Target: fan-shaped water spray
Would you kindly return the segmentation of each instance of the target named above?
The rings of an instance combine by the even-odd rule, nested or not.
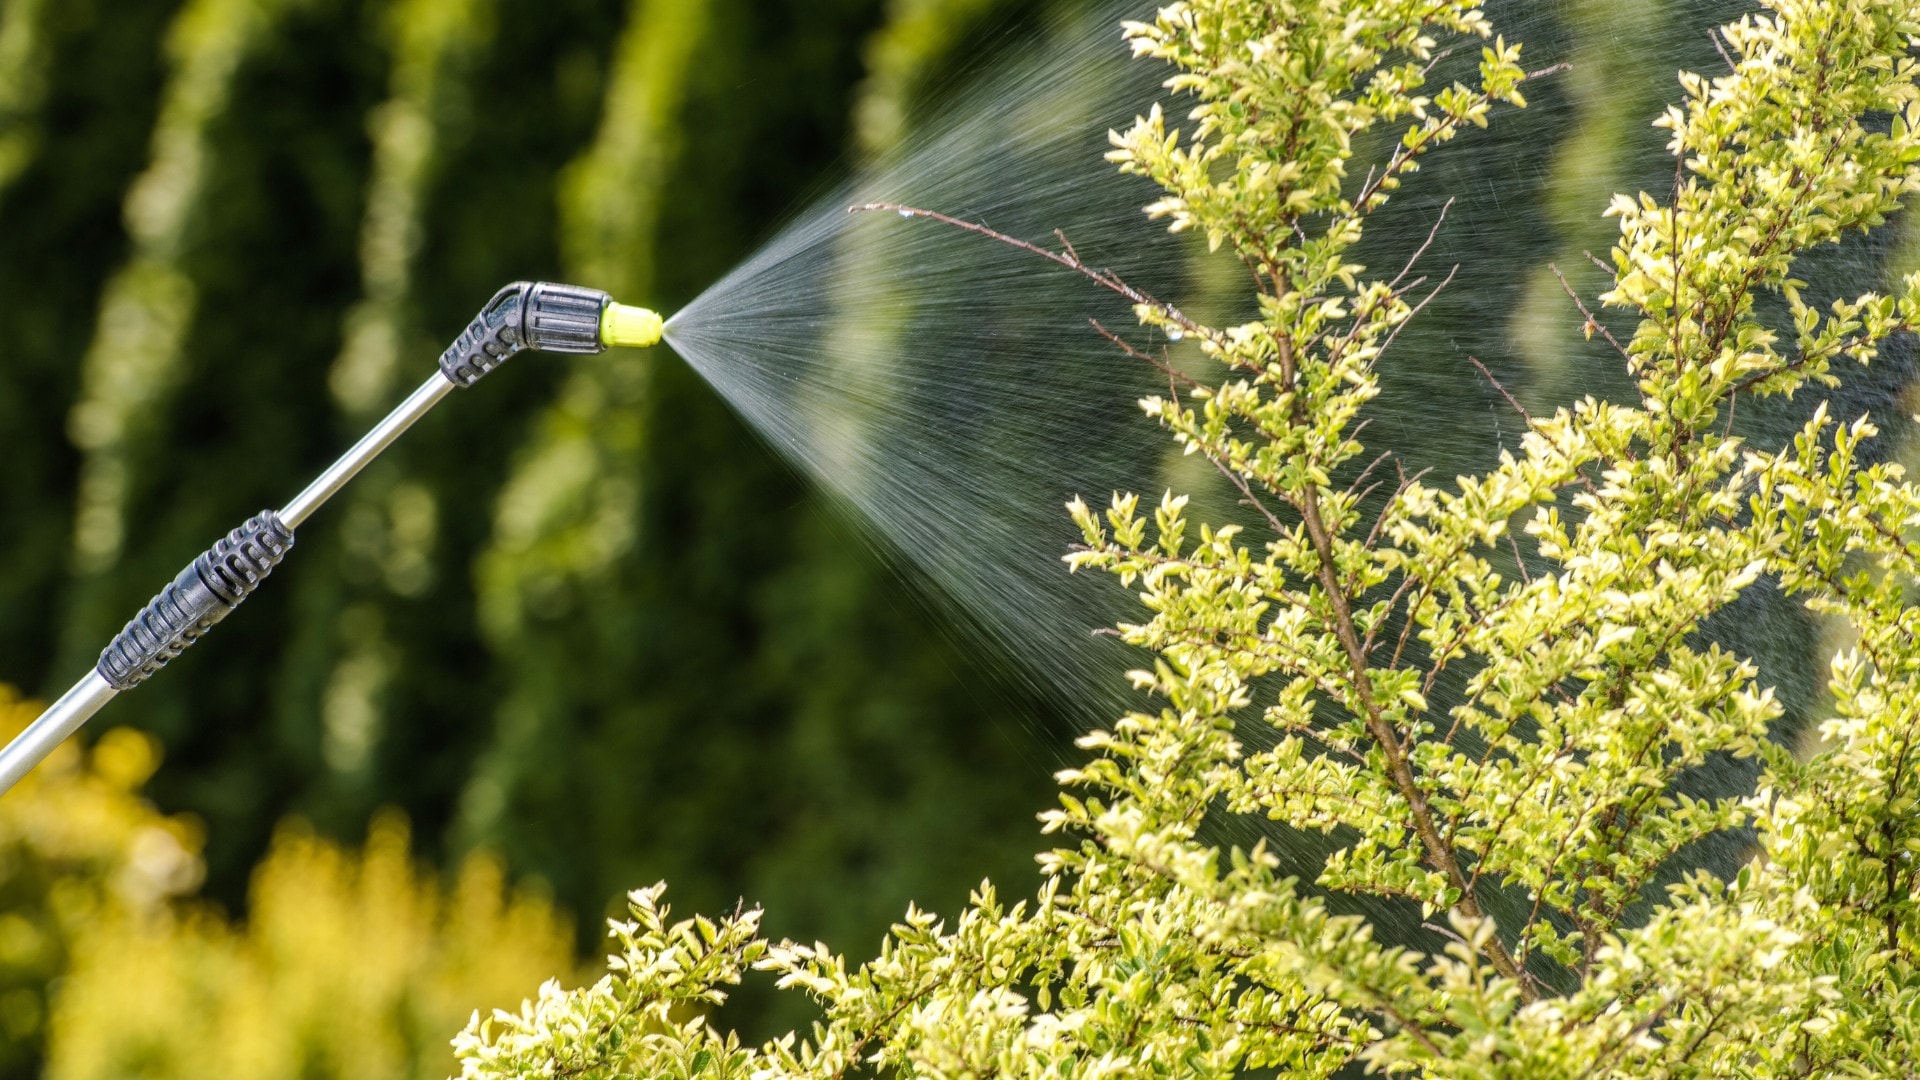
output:
[[[1105,723],[1131,702],[1122,673],[1140,660],[1098,631],[1138,609],[1110,580],[1069,577],[1060,561],[1075,536],[1061,505],[1076,495],[1101,503],[1110,491],[1193,492],[1205,518],[1237,521],[1246,514],[1203,460],[1181,457],[1135,406],[1177,370],[1205,364],[1195,345],[1140,330],[1125,298],[1028,251],[910,213],[849,212],[859,206],[919,207],[1072,256],[1216,325],[1246,316],[1253,290],[1236,260],[1168,234],[1139,211],[1156,191],[1102,162],[1108,134],[1166,95],[1163,69],[1130,58],[1117,28],[1140,4],[1121,4],[1058,24],[958,85],[897,150],[814,204],[764,249],[668,322],[666,339],[770,441],[870,525],[885,552],[930,581],[965,630],[1089,723]],[[1672,71],[1723,63],[1707,30],[1738,4],[1498,3],[1487,9],[1504,36],[1527,42],[1529,68],[1571,67],[1527,91],[1532,104],[1441,150],[1370,225],[1366,260],[1390,274],[1420,255],[1409,276],[1447,284],[1380,365],[1383,390],[1363,439],[1441,477],[1483,466],[1525,426],[1517,409],[1627,390],[1616,356],[1582,335],[1582,317],[1560,283],[1592,297],[1602,280],[1582,252],[1605,252],[1614,232],[1600,214],[1611,190],[1666,190],[1673,166],[1650,122],[1677,92]],[[1757,594],[1715,630],[1776,673],[1790,702],[1805,702],[1811,633],[1799,613]],[[1884,245],[1862,242],[1823,258],[1821,288],[1837,294],[1884,274]],[[1620,54],[1567,55],[1572,25],[1610,19]],[[1479,42],[1453,42],[1432,75],[1442,85],[1478,61]],[[1849,391],[1854,413],[1905,378],[1898,362]],[[1756,432],[1781,431],[1786,415],[1743,417]],[[1138,355],[1117,350],[1101,331],[1123,335]],[[1359,147],[1362,163],[1391,146]]]

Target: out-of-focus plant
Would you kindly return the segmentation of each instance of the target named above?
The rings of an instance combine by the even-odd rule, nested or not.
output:
[[[342,848],[296,823],[284,825],[254,878],[244,925],[190,896],[202,877],[199,827],[190,820],[161,815],[138,790],[159,764],[159,748],[150,735],[115,727],[89,748],[69,740],[0,801],[0,1075],[78,1078],[169,1077],[443,1077],[451,1066],[444,1035],[475,1009],[517,999],[540,979],[571,967],[571,923],[538,891],[508,887],[500,861],[484,854],[469,856],[449,882],[413,863],[406,823],[392,812],[376,818],[363,852]],[[39,707],[0,684],[0,736],[12,737],[38,714]]]
[[[756,911],[673,923],[656,888],[635,892],[607,977],[474,1022],[455,1041],[470,1079],[514,1076],[839,1077],[860,1071],[936,1076],[1232,1076],[1252,1067],[1325,1078],[1356,1062],[1390,1074],[1478,1078],[1911,1076],[1920,1032],[1920,643],[1907,593],[1920,573],[1920,488],[1860,455],[1872,422],[1836,423],[1823,407],[1786,448],[1746,444],[1726,424],[1738,400],[1836,384],[1836,360],[1871,361],[1891,337],[1920,329],[1920,274],[1898,290],[1810,305],[1794,275],[1799,255],[1885,221],[1920,184],[1920,4],[1910,0],[1777,0],[1723,31],[1728,73],[1680,78],[1686,100],[1660,118],[1681,171],[1667,199],[1619,197],[1608,304],[1640,320],[1621,340],[1582,310],[1634,379],[1638,395],[1529,417],[1522,446],[1487,473],[1440,487],[1363,456],[1359,423],[1394,340],[1421,307],[1415,268],[1373,277],[1350,256],[1370,218],[1433,148],[1522,100],[1519,49],[1495,37],[1476,0],[1191,0],[1127,30],[1139,54],[1171,63],[1192,124],[1179,132],[1158,108],[1116,139],[1112,160],[1166,190],[1148,212],[1240,255],[1258,292],[1259,318],[1219,328],[1136,293],[1140,319],[1220,362],[1210,379],[1167,365],[1168,392],[1142,403],[1185,449],[1215,465],[1266,523],[1259,531],[1189,522],[1184,498],[1071,506],[1086,542],[1068,560],[1138,587],[1147,617],[1118,631],[1154,659],[1133,681],[1157,703],[1094,734],[1047,829],[1078,838],[1040,858],[1047,877],[1032,902],[1006,906],[988,884],[952,925],[913,909],[874,961],[856,967],[826,946],[762,941]],[[1752,662],[1708,641],[1701,627],[1764,577],[1854,631],[1832,663],[1822,740],[1800,761],[1767,739],[1780,708]],[[686,1005],[716,1002],[754,966],[825,1005],[821,1025],[753,1049]],[[1223,850],[1202,827],[1241,814],[1327,834],[1332,854],[1307,866],[1265,848]],[[1765,764],[1758,793],[1688,797],[1677,786],[1690,769],[1725,755]],[[1750,828],[1760,855],[1727,879],[1683,865],[1697,841]],[[1476,84],[1426,90],[1442,35],[1487,38]],[[1427,933],[1391,942],[1369,918],[1333,910],[1328,893],[1418,915]],[[1358,137],[1381,126],[1402,136],[1384,161],[1353,168]],[[1050,257],[1121,292],[1128,287],[1067,249]],[[1264,721],[1266,748],[1249,752],[1235,732]]]
[[[897,146],[907,129],[910,104],[927,77],[984,18],[1002,4],[1002,0],[889,0],[889,22],[869,40],[866,49],[868,75],[853,116],[857,144],[867,153],[883,153]]]
[[[390,812],[376,819],[363,852],[353,853],[297,824],[283,826],[254,878],[245,925],[235,925],[207,906],[187,904],[168,910],[106,912],[75,935],[71,965],[58,986],[46,1076],[59,1080],[195,1078],[444,1077],[451,1065],[443,1034],[476,1009],[515,999],[540,979],[571,966],[572,926],[539,893],[507,888],[498,860],[480,854],[466,860],[450,884],[413,863],[406,823]]]
[[[0,1075],[33,1075],[45,1041],[49,983],[66,969],[78,941],[103,920],[154,916],[172,898],[194,889],[200,880],[199,833],[192,821],[160,815],[137,792],[158,763],[158,749],[150,737],[119,727],[106,732],[90,749],[68,741],[0,800]],[[38,715],[40,707],[0,684],[0,737],[12,738]]]

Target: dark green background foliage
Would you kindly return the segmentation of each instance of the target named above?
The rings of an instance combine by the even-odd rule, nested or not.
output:
[[[855,125],[861,100],[914,100],[976,42],[1040,7],[989,0],[3,0],[4,31],[31,45],[1,55],[0,167],[0,292],[9,298],[0,367],[0,679],[50,696],[72,682],[126,617],[211,538],[263,507],[277,506],[431,368],[436,352],[498,285],[517,278],[579,280],[670,311],[720,276],[836,172],[892,136]],[[208,824],[211,894],[236,906],[274,822],[291,813],[351,839],[380,805],[402,807],[433,856],[489,845],[552,886],[594,937],[598,913],[625,889],[667,878],[683,911],[764,902],[771,933],[830,940],[858,955],[910,898],[949,910],[985,875],[1018,894],[1061,747],[1047,703],[1022,699],[995,661],[963,651],[857,530],[760,445],[694,375],[664,352],[618,361],[529,356],[439,410],[304,530],[273,584],[211,639],[97,720],[152,730],[168,749],[152,797]],[[1610,245],[1606,193],[1670,183],[1650,119],[1675,95],[1671,69],[1718,63],[1703,30],[1737,4],[1584,1],[1491,5],[1534,67],[1571,59],[1576,70],[1531,89],[1528,115],[1437,158],[1381,229],[1422,237],[1444,192],[1462,198],[1437,258],[1469,267],[1399,347],[1374,437],[1464,469],[1519,425],[1463,362],[1473,352],[1535,406],[1611,385],[1591,374],[1607,357],[1557,346],[1573,323],[1545,264],[1558,261],[1589,294],[1599,283],[1580,253]],[[160,349],[161,378],[135,396],[117,381],[111,280],[144,265],[193,296],[134,310],[185,313],[177,348]],[[202,148],[174,227],[158,237],[128,227],[129,191],[174,136]],[[369,210],[383,167],[377,129],[409,100],[429,153],[399,217]],[[398,363],[368,403],[338,390],[348,335],[373,310],[395,327]],[[198,9],[253,22],[223,76],[173,23]],[[103,558],[81,551],[84,478],[106,474],[126,536]],[[194,77],[223,87],[214,107],[155,136],[169,101]],[[1903,248],[1844,253],[1856,279],[1910,258]],[[85,436],[100,401],[127,414],[115,442]],[[1743,644],[1796,657],[1810,629]],[[1884,399],[1905,380],[1898,356],[1869,391]],[[402,28],[453,11],[464,33]],[[513,509],[544,496],[549,504],[530,526]],[[383,242],[405,253],[382,264],[364,251]]]
[[[496,497],[522,466],[546,406],[583,362],[531,355],[435,414],[360,483],[432,494],[426,568],[397,590],[383,578],[383,545],[344,498],[302,529],[296,554],[240,618],[99,719],[160,734],[169,759],[149,789],[163,807],[197,813],[209,828],[210,893],[236,906],[274,822],[295,813],[354,838],[378,805],[402,806],[431,852],[489,844],[553,886],[597,943],[597,913],[628,888],[666,877],[685,908],[767,902],[775,931],[853,941],[875,937],[910,895],[953,907],[982,876],[1021,880],[1055,757],[1016,717],[1037,707],[995,690],[995,675],[950,645],[920,598],[882,567],[852,525],[828,510],[665,350],[618,360],[654,368],[620,405],[638,440],[597,454],[636,493],[630,539],[614,563],[498,635],[483,631],[476,566],[494,539]],[[109,278],[136,253],[122,215],[130,186],[152,159],[157,107],[180,74],[160,46],[181,3],[86,1],[11,15],[37,21],[45,97],[0,124],[33,134],[33,156],[0,195],[0,261],[15,321],[0,350],[0,680],[52,695],[80,674],[120,623],[200,547],[257,508],[280,505],[371,419],[338,403],[328,380],[365,287],[359,251],[375,154],[368,119],[393,92],[395,2],[319,0],[293,5],[240,56],[229,103],[205,123],[205,192],[170,261],[198,292],[171,386],[137,418],[127,470],[124,553],[100,569],[75,568],[76,489],[85,458],[68,434]],[[622,29],[650,6],[617,0],[499,0],[490,41],[449,78],[460,101],[437,118],[440,153],[419,201],[414,279],[402,304],[408,347],[386,402],[426,375],[439,348],[498,285],[516,278],[575,278],[560,240],[565,169],[594,143]],[[867,71],[862,49],[889,17],[880,0],[713,0],[680,87],[668,168],[629,182],[660,187],[664,212],[620,272],[653,285],[632,299],[670,310],[726,271],[847,159],[851,108]],[[371,750],[347,770],[328,762],[326,701],[350,650],[375,635],[384,651]],[[497,813],[462,816],[478,777],[493,787]],[[927,49],[930,71],[952,50]],[[591,448],[596,431],[564,433]]]

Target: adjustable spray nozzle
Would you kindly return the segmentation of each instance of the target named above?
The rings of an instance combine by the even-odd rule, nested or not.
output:
[[[441,358],[442,373],[457,386],[467,387],[525,347],[548,352],[579,354],[599,353],[609,346],[649,347],[659,342],[665,321],[654,311],[615,303],[605,291],[548,282],[518,282],[500,289]]]
[[[654,311],[615,303],[604,291],[544,282],[518,282],[499,290],[440,359],[440,370],[283,508],[261,512],[195,559],[141,611],[103,652],[95,668],[0,752],[0,794],[8,789],[117,693],[133,689],[194,643],[253,593],[294,546],[294,530],[455,387],[467,387],[523,349],[576,354],[600,353],[610,346],[649,347],[661,341],[665,321]]]

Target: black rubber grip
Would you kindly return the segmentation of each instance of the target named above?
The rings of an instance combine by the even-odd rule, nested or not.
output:
[[[118,690],[130,690],[166,665],[252,594],[293,546],[294,534],[274,512],[265,510],[203,552],[145,607],[102,653],[96,668],[102,677]]]
[[[518,282],[499,290],[439,360],[444,377],[461,387],[469,387],[525,347],[556,353],[588,354],[604,351],[599,335],[601,314],[612,298],[603,291],[550,282]]]

